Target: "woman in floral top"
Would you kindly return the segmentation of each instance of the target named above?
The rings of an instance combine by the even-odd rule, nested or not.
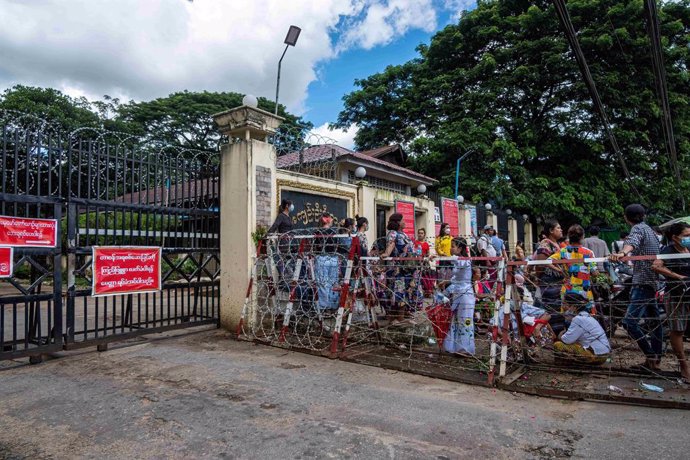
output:
[[[393,261],[386,275],[389,282],[389,287],[392,292],[391,301],[391,313],[396,312],[395,322],[404,319],[405,311],[409,301],[408,291],[412,278],[408,272],[399,261]],[[395,213],[390,216],[387,228],[388,232],[386,238],[386,249],[380,258],[395,257],[405,257],[414,253],[413,243],[409,238],[404,231],[405,225],[402,214]]]
[[[595,258],[594,252],[580,244],[584,236],[584,229],[579,225],[572,225],[568,230],[568,236],[569,244],[552,255],[549,258],[553,260],[581,260],[581,263],[575,263],[560,266],[562,272],[566,275],[561,290],[561,297],[564,298],[566,294],[574,293],[580,295],[593,305],[592,281],[592,277],[598,273],[596,262],[584,262],[584,258]]]
[[[551,267],[538,265],[534,269],[534,275],[539,286],[540,296],[543,306],[548,310],[554,312],[560,310],[560,289],[563,278],[563,274]],[[563,236],[562,228],[558,222],[554,220],[547,220],[544,224],[543,234],[546,236],[541,240],[533,258],[535,260],[546,260],[554,254],[560,251],[559,241]]]

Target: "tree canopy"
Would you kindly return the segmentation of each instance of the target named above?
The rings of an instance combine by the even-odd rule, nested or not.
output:
[[[144,139],[154,139],[163,143],[201,150],[217,150],[220,137],[212,118],[214,114],[242,105],[243,94],[232,92],[194,92],[186,91],[174,93],[169,96],[148,101],[122,103],[117,99],[106,95],[101,101],[90,101],[83,97],[73,98],[55,89],[18,85],[4,91],[0,98],[0,109],[12,110],[42,118],[64,131],[69,132],[82,127],[94,127],[136,135]],[[286,119],[285,127],[296,126],[311,128],[311,124],[305,122],[299,117],[285,111],[285,106],[279,105],[279,115]],[[275,106],[274,102],[264,98],[258,98],[258,107],[273,113]]]
[[[662,3],[659,14],[670,104],[683,181],[679,184],[674,178],[664,142],[661,113],[655,84],[642,0],[570,0],[567,5],[581,45],[631,175],[628,182],[601,125],[551,2],[543,0],[480,0],[475,10],[464,13],[457,24],[450,25],[433,36],[430,43],[418,46],[419,57],[355,82],[359,88],[344,97],[344,108],[334,126],[345,127],[355,122],[360,128],[355,139],[358,148],[373,148],[385,143],[401,143],[409,150],[412,167],[441,181],[442,191],[450,194],[454,181],[456,159],[467,151],[473,151],[462,164],[459,193],[476,201],[494,201],[499,205],[530,214],[588,221],[599,218],[611,223],[619,221],[625,204],[641,201],[660,216],[679,214],[678,189],[687,195],[690,190],[688,159],[690,152],[690,84],[687,68],[690,56],[690,0]]]

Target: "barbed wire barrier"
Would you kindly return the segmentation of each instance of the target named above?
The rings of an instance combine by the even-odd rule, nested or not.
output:
[[[490,385],[519,367],[555,373],[570,372],[621,375],[636,373],[677,381],[676,362],[664,333],[664,353],[658,370],[635,367],[646,358],[622,326],[629,303],[631,269],[627,263],[611,264],[606,259],[585,259],[584,263],[606,263],[605,273],[592,273],[588,290],[581,301],[574,302],[562,279],[548,278],[537,267],[558,271],[558,267],[574,266],[584,260],[506,261],[500,258],[466,257],[379,257],[386,245],[378,241],[364,251],[359,237],[342,229],[306,229],[268,238],[260,242],[237,334],[247,339],[342,358],[364,354],[404,364],[408,370],[428,373],[430,367],[449,375],[455,373],[474,373]],[[662,290],[652,312],[636,317],[647,340],[670,321],[687,321],[684,292],[674,290],[664,312],[660,308]],[[588,332],[588,340],[581,346],[558,335],[581,322],[573,319],[580,314],[596,319],[599,329]],[[666,282],[667,292],[680,283]]]

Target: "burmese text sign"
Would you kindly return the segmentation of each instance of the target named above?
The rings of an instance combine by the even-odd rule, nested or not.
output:
[[[0,278],[8,278],[12,276],[13,270],[13,247],[0,247]]]
[[[395,212],[402,214],[405,225],[405,233],[408,235],[414,236],[416,232],[415,227],[415,206],[413,202],[399,200],[395,200]]]
[[[458,236],[460,232],[459,227],[459,223],[458,204],[457,200],[446,198],[442,198],[442,217],[444,222],[449,224],[451,231],[451,235]]]
[[[93,246],[93,296],[99,296],[160,291],[162,287],[161,276],[161,247],[143,247]]]
[[[57,235],[58,225],[57,220],[53,219],[24,218],[8,216],[0,216],[0,245],[16,247],[55,247],[57,244]]]

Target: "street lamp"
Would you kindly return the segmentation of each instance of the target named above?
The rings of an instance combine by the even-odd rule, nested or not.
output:
[[[460,169],[461,161],[465,159],[467,156],[475,151],[474,149],[470,149],[457,159],[456,165],[455,186],[455,195],[458,196],[459,188],[459,173]]]
[[[361,180],[365,178],[367,173],[366,169],[364,167],[360,166],[356,168],[354,174],[356,178]]]
[[[283,52],[279,61],[278,68],[277,78],[276,93],[275,110],[274,114],[277,115],[278,111],[279,90],[280,80],[280,76],[282,61],[284,57],[289,46],[295,46],[301,31],[299,27],[292,25],[291,24],[283,44],[286,44],[285,50]]]
[[[425,184],[419,184],[418,188],[417,186],[417,191],[418,193],[423,195],[426,192],[427,188]]]

